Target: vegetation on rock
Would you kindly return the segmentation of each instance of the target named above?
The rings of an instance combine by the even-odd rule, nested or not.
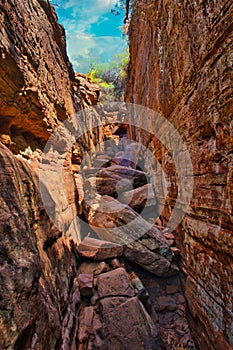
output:
[[[111,99],[122,100],[123,96],[124,88],[126,82],[127,72],[126,74],[129,57],[129,51],[127,47],[125,52],[120,53],[115,55],[109,63],[105,64],[97,63],[93,63],[90,68],[88,75],[92,81],[100,85],[105,96],[107,93]]]

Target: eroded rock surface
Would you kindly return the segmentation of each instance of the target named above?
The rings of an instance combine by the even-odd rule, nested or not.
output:
[[[68,305],[69,293],[72,284],[72,279],[75,274],[78,256],[73,244],[58,231],[49,220],[41,202],[38,187],[38,181],[37,177],[25,160],[16,159],[8,149],[0,144],[1,202],[0,228],[1,266],[0,274],[1,282],[1,291],[0,316],[1,320],[0,333],[0,349],[29,349],[34,340],[38,349],[54,349],[60,341],[62,310]]]
[[[148,1],[141,0],[135,3],[130,29],[130,50],[131,56],[129,81],[127,86],[126,97],[127,101],[151,108],[169,120],[180,134],[186,144],[192,160],[194,177],[194,190],[190,207],[184,219],[176,232],[176,240],[181,252],[183,270],[188,277],[185,283],[186,296],[191,313],[192,328],[196,335],[196,339],[201,349],[229,349],[233,347],[232,328],[232,284],[233,280],[232,269],[232,114],[232,69],[233,37],[232,28],[233,4],[230,0],[200,2]],[[169,219],[177,194],[177,183],[172,162],[172,156],[158,140],[139,131],[135,137],[152,150],[167,176],[167,180],[170,184],[163,215],[164,224]],[[153,120],[143,118],[140,123],[152,128]],[[163,205],[163,192],[158,201]],[[183,162],[177,167],[186,167]]]

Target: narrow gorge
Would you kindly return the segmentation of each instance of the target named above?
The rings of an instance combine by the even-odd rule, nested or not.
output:
[[[142,0],[126,1],[127,16],[125,26],[128,30],[130,58],[128,62],[124,101],[101,103],[102,91],[87,75],[75,72],[67,54],[65,30],[58,21],[55,9],[48,0],[2,0],[0,4],[0,175],[1,182],[0,205],[0,349],[5,350],[204,350],[229,350],[233,348],[233,257],[232,253],[233,155],[232,117],[233,107],[233,3],[228,0],[187,1],[155,0]]]

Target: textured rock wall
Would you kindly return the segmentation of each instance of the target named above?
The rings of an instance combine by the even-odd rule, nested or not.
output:
[[[0,277],[1,281],[0,286],[1,301],[0,306],[0,317],[1,321],[0,328],[0,349],[31,349],[33,342],[37,344],[36,349],[55,349],[61,335],[61,324],[69,299],[69,294],[72,287],[72,280],[76,272],[76,267],[78,260],[74,247],[49,221],[41,202],[38,187],[38,178],[26,161],[17,159],[6,147],[0,144],[0,160],[1,194],[0,235],[1,239],[0,246],[0,260],[1,268]]]
[[[1,25],[0,34],[0,81],[1,87],[0,94],[1,108],[0,106],[1,128],[0,133],[10,135],[11,143],[15,142],[16,150],[24,148],[29,145],[33,147],[39,146],[42,141],[47,139],[51,131],[57,125],[59,120],[63,120],[73,113],[73,106],[70,77],[73,73],[66,54],[65,38],[63,28],[58,24],[56,15],[52,8],[47,1],[35,0],[29,2],[22,0],[12,1],[1,1],[0,10]]]
[[[29,158],[36,152],[36,157],[40,154],[51,134],[61,122],[69,118],[75,123],[80,135],[79,143],[74,145],[73,149],[79,154],[79,162],[85,149],[94,148],[104,138],[101,129],[97,132],[93,128],[102,118],[98,111],[92,108],[98,101],[100,91],[98,87],[83,76],[74,73],[66,53],[66,44],[64,28],[58,23],[56,14],[49,1],[41,0],[26,1],[22,0],[1,1],[0,8],[0,19],[2,24],[0,30],[0,141],[16,154],[20,153]],[[65,231],[75,239],[79,236],[77,223],[72,221],[77,215],[75,202],[76,198],[74,182],[71,163],[73,159],[72,154],[72,147],[68,151],[64,150],[53,154],[46,177],[50,176],[50,182],[47,189],[54,203],[53,216],[61,222],[60,229]],[[64,191],[61,191],[61,179],[56,178],[56,164],[60,159],[66,159],[63,173]],[[33,162],[33,167],[38,169],[39,163]],[[86,109],[85,113],[79,114],[82,109]],[[88,136],[85,131],[89,131]],[[60,203],[56,205],[58,199]]]
[[[126,92],[126,100],[151,108],[169,120],[180,133],[188,148],[192,160],[194,175],[194,188],[192,200],[187,213],[176,233],[176,240],[181,250],[183,270],[186,274],[185,289],[191,316],[190,321],[200,349],[230,349],[233,345],[232,283],[233,279],[232,267],[233,262],[232,255],[233,240],[232,233],[232,200],[233,196],[232,175],[232,152],[233,146],[232,123],[233,102],[232,98],[233,28],[232,22],[233,6],[231,1],[183,1],[143,0],[134,2],[130,31],[130,51],[131,57],[129,79]],[[163,220],[167,221],[176,197],[177,186],[168,154],[157,140],[140,133],[137,137],[151,149],[163,167],[170,185],[166,206],[163,212]],[[148,116],[148,126],[152,122]]]

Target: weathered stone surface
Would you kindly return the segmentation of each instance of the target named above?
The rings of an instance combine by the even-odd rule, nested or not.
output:
[[[113,349],[132,350],[136,349],[157,350],[161,349],[160,343],[157,330],[151,319],[146,312],[139,300],[136,298],[131,298],[122,303],[117,306],[105,299],[101,301],[105,323],[103,330],[105,332],[107,339],[106,347],[103,349]]]
[[[140,187],[136,189],[126,192],[123,193],[118,196],[118,199],[120,202],[128,205],[135,210],[142,209],[146,206],[152,206],[156,205],[155,193],[153,189],[152,184],[147,184],[145,185]]]
[[[11,139],[11,148],[15,151],[26,148],[30,145],[32,149],[40,146],[48,137],[50,131],[57,125],[59,120],[63,120],[74,112],[72,97],[71,78],[73,74],[72,68],[67,56],[64,29],[58,24],[56,15],[49,2],[33,0],[29,3],[22,0],[16,1],[2,2],[0,6],[1,31],[0,78],[0,99],[1,103],[0,112],[1,123],[0,134],[9,134]]]
[[[78,334],[78,339],[79,343],[84,345],[86,343],[87,345],[88,341],[88,340],[93,329],[93,328],[94,308],[91,306],[87,306],[89,307],[84,307],[81,311],[79,315],[79,322],[80,322]]]
[[[100,168],[104,163],[103,159],[107,160],[106,158],[100,159],[99,169],[94,159],[94,166],[97,168],[94,168],[89,171],[83,171],[84,183],[84,190],[88,190],[93,187],[100,195],[108,195],[114,197],[116,197],[126,191],[130,191],[131,190],[147,183],[147,179],[145,174],[143,172],[122,166],[115,165],[109,166],[106,168]],[[86,180],[86,176],[90,174],[94,176],[89,176]]]
[[[1,336],[0,343],[1,349],[13,348],[17,349],[38,348],[39,350],[59,348],[66,350],[76,348],[77,340],[81,350],[88,344],[100,349],[109,349],[109,345],[120,344],[122,349],[135,349],[135,336],[139,344],[146,344],[146,349],[154,349],[158,348],[157,329],[152,323],[151,319],[142,306],[134,296],[134,292],[127,274],[123,267],[97,276],[97,289],[101,296],[105,297],[101,308],[82,305],[80,292],[87,297],[92,290],[93,274],[101,273],[106,267],[106,263],[102,262],[98,263],[93,262],[87,267],[86,262],[81,265],[77,275],[76,265],[77,257],[76,248],[52,226],[42,208],[37,190],[37,179],[26,161],[18,160],[9,150],[2,146],[1,153],[1,178],[2,182],[1,201],[1,262],[2,266],[0,275],[1,281],[1,298],[0,309],[1,321],[0,332]],[[122,253],[122,248],[108,243],[87,238],[97,250],[101,247],[109,252],[103,257],[113,257],[112,250],[118,250],[117,255]],[[129,322],[121,322],[127,315]],[[123,295],[124,297],[113,297],[117,295]],[[133,335],[128,338],[128,333]],[[130,302],[126,304],[128,298]]]
[[[86,238],[78,245],[77,249],[80,255],[86,258],[89,258],[95,260],[103,260],[120,256],[123,252],[123,248],[120,245],[106,241],[101,240],[88,237],[84,237]]]
[[[95,276],[96,276],[102,273],[106,272],[110,270],[110,268],[107,263],[103,261],[101,262],[95,262],[90,261],[82,263],[78,270],[78,274],[92,274]]]
[[[78,279],[79,287],[80,291],[83,296],[91,296],[93,293],[93,274],[81,273],[80,275],[79,273]]]
[[[120,296],[133,297],[134,295],[134,291],[130,282],[129,278],[127,274],[123,268],[120,268],[104,273],[98,276],[97,279],[98,293],[100,298],[103,298],[111,296]]]
[[[143,267],[153,273],[159,276],[166,275],[168,276],[178,271],[177,267],[171,265],[172,255],[168,242],[163,236],[161,232],[151,225],[129,207],[108,196],[104,196],[102,197],[92,193],[86,193],[84,211],[86,218],[92,228],[100,238],[124,246],[124,256],[129,260]]]
[[[171,122],[184,140],[191,156],[194,173],[194,191],[189,211],[176,233],[176,242],[181,251],[183,269],[189,277],[186,286],[186,297],[191,310],[193,330],[196,335],[196,339],[201,349],[227,349],[233,347],[232,328],[232,307],[229,301],[232,296],[232,231],[232,128],[232,76],[233,42],[232,27],[233,5],[231,0],[196,2],[191,3],[179,2],[179,6],[173,1],[151,1],[141,0],[134,8],[131,24],[130,35],[131,68],[126,94],[127,101],[152,108]],[[177,185],[171,160],[163,146],[154,138],[148,145],[149,137],[139,131],[137,138],[151,149],[172,183],[163,213],[164,224],[168,220],[177,194]],[[153,121],[143,118],[140,123],[151,128]],[[158,199],[162,206],[164,200],[162,194]],[[179,168],[185,164],[178,164]]]
[[[181,288],[181,283],[179,275],[173,276],[166,278],[155,277],[151,280],[150,274],[142,270],[136,270],[138,276],[149,293],[149,310],[156,310],[156,314],[152,315],[154,321],[159,323],[159,331],[161,336],[162,346],[164,349],[179,348],[196,350],[196,348],[194,344],[188,322],[186,318],[186,311],[187,313],[185,302]],[[176,287],[176,294],[168,294],[170,287]]]
[[[130,261],[137,264],[157,276],[165,277],[166,276],[170,276],[178,273],[179,269],[174,265],[172,265],[170,261],[156,252],[152,251],[147,247],[139,241],[138,241],[127,244],[124,249],[124,257]]]
[[[112,167],[104,168],[100,169],[97,175],[98,177],[111,178],[114,180],[120,181],[123,180],[127,180],[131,181],[133,189],[134,188],[139,187],[147,183],[147,180],[146,175],[144,172],[130,168],[124,166],[114,165],[110,166]]]
[[[159,297],[157,301],[158,303],[158,311],[165,311],[163,310],[169,311],[173,311],[177,309],[178,305],[175,303],[174,298],[166,296],[162,296],[164,297]]]
[[[76,266],[76,257],[75,248],[50,222],[43,208],[39,195],[37,178],[27,162],[16,158],[7,148],[0,144],[0,175],[1,179],[0,214],[0,241],[1,251],[0,292],[1,296],[0,311],[1,324],[0,329],[0,349],[9,349],[30,348],[32,342],[36,341],[36,348],[41,349],[53,349],[61,336],[61,308],[68,304],[71,281],[75,274]]]
[[[100,94],[100,87],[96,84],[93,83],[90,78],[83,74],[77,73],[75,73],[75,79],[73,85],[75,89],[76,92],[80,94],[83,99],[85,104],[88,106],[92,105],[96,105],[98,103]]]
[[[104,262],[89,274],[77,272],[79,257],[76,246],[63,235],[50,221],[41,202],[38,187],[38,165],[44,145],[58,124],[82,109],[98,102],[99,88],[83,76],[74,74],[66,54],[64,30],[57,22],[57,18],[49,1],[39,0],[1,1],[0,10],[1,27],[0,32],[0,120],[0,139],[15,153],[21,153],[28,161],[14,157],[10,151],[0,145],[1,158],[0,235],[1,254],[0,287],[1,296],[0,309],[0,348],[21,350],[32,349],[44,350],[57,349],[68,350],[92,348],[106,350],[120,344],[122,349],[135,349],[135,343],[141,344],[147,349],[155,349],[154,345],[157,332],[151,319],[137,299],[128,297],[118,300],[119,311],[116,315],[117,322],[112,326],[111,316],[106,320],[98,305],[93,306],[84,306],[80,293],[87,297],[92,291],[93,275],[103,272],[107,267]],[[48,170],[47,177],[50,182],[45,190],[51,200],[51,210],[66,231],[72,232],[70,223],[76,220],[77,214],[74,203],[78,201],[74,187],[72,169],[77,173],[84,150],[91,149],[95,151],[97,142],[101,144],[103,137],[102,129],[96,130],[94,126],[99,118],[100,109],[90,109],[76,118],[82,134],[77,143],[73,145],[73,154],[66,150],[66,138],[55,139],[53,146],[58,148],[45,165],[44,170]],[[104,258],[111,258],[122,254],[122,248],[112,244],[111,247],[102,242],[101,249],[105,251]],[[124,327],[118,315],[127,316],[132,321],[136,314],[136,321],[131,323],[129,328]],[[55,174],[57,161],[63,161],[62,180]],[[75,223],[72,238],[78,240],[78,227]],[[95,257],[100,255],[100,247],[95,247],[97,251]],[[128,331],[132,332],[132,338],[128,338]],[[71,166],[72,160],[77,167]],[[56,198],[60,198],[57,206]],[[127,298],[131,303],[125,303]],[[61,187],[65,193],[61,194]]]
[[[133,185],[131,181],[127,179],[114,179],[110,177],[109,178],[105,177],[90,177],[85,181],[84,186],[84,190],[88,190],[91,188],[95,188],[97,193],[101,195],[106,195],[110,196],[115,197],[125,191],[131,190],[133,187]]]

